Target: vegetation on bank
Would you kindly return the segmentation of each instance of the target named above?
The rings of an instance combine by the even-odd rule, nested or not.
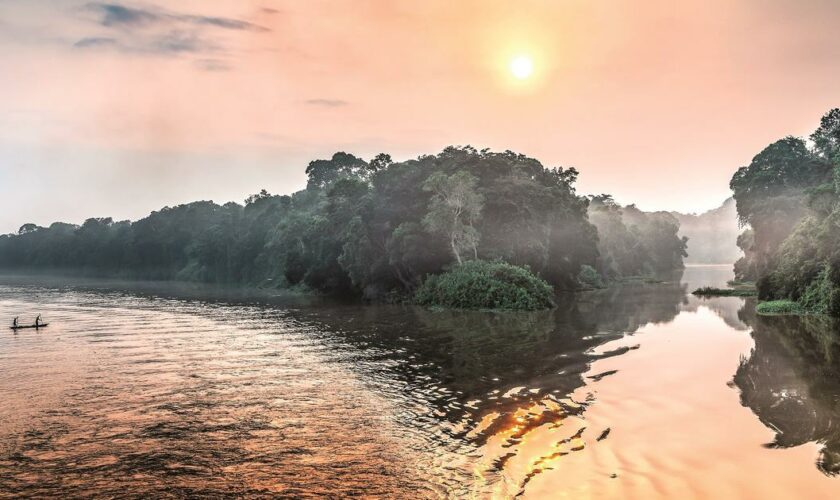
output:
[[[239,204],[202,201],[164,208],[134,222],[92,217],[79,226],[58,222],[46,227],[25,223],[16,234],[0,236],[0,268],[18,271],[43,271],[129,279],[174,280],[253,285],[278,288],[301,287],[321,293],[347,295],[379,300],[391,296],[412,296],[427,276],[437,276],[456,265],[481,260],[522,266],[557,290],[573,290],[629,275],[682,267],[686,241],[677,237],[678,223],[668,213],[647,214],[631,206],[620,208],[606,196],[590,199],[576,194],[574,186],[578,173],[574,168],[547,168],[536,160],[517,153],[481,151],[468,147],[448,147],[439,153],[397,163],[384,153],[368,161],[346,153],[337,153],[329,159],[311,161],[307,168],[307,188],[288,196],[271,195],[264,190]]]
[[[441,274],[428,276],[415,294],[415,302],[422,305],[466,309],[522,310],[530,311],[554,308],[553,288],[544,280],[536,276],[526,268],[501,262],[490,262],[479,260],[474,260],[462,263]]]
[[[753,289],[744,289],[746,288],[737,289],[733,288],[727,289],[712,287],[701,287],[692,292],[693,295],[703,297],[725,297],[730,296],[743,297],[754,296],[758,293]]]
[[[766,301],[758,303],[756,307],[756,313],[764,315],[777,315],[798,314],[802,314],[806,311],[796,302],[789,300],[781,299],[783,300],[778,300]]]
[[[800,311],[840,317],[840,195],[840,109],[834,108],[823,116],[817,129],[810,137],[810,144],[801,138],[787,137],[770,145],[752,159],[751,164],[738,170],[731,181],[740,222],[748,228],[737,240],[746,255],[735,264],[736,279],[755,281],[759,298],[769,304],[779,300],[796,302]],[[764,311],[783,306],[766,305]]]
[[[597,289],[604,288],[605,284],[601,274],[594,268],[588,265],[583,265],[578,275],[578,281],[582,289]]]

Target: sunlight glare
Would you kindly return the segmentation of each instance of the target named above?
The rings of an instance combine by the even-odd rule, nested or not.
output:
[[[511,60],[509,67],[511,73],[516,79],[523,80],[529,78],[533,71],[533,63],[530,57],[523,55],[519,55]]]

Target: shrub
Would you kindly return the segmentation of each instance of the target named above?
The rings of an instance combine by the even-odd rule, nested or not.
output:
[[[585,288],[603,288],[604,284],[600,275],[592,266],[586,265],[582,265],[577,278],[580,284]]]
[[[756,308],[756,313],[764,315],[791,314],[802,314],[803,312],[802,307],[796,302],[789,300],[775,300],[771,301],[767,301],[759,303]]]
[[[800,299],[802,307],[810,312],[823,314],[828,311],[831,300],[833,289],[832,283],[829,278],[829,269],[827,265],[806,288]]]
[[[437,306],[465,309],[533,310],[547,309],[554,306],[552,287],[545,281],[531,273],[527,268],[516,266],[502,262],[492,262],[473,260],[457,266],[442,274],[428,276],[415,295],[415,302],[422,305]]]

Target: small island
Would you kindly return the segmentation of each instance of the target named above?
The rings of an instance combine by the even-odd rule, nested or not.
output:
[[[753,289],[722,288],[710,287],[704,287],[696,289],[692,293],[693,295],[701,297],[743,297],[756,296],[757,292]]]

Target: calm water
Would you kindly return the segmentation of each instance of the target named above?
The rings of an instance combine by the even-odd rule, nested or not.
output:
[[[341,497],[358,494],[386,497],[455,497],[792,498],[837,498],[840,490],[840,392],[840,347],[836,327],[818,318],[756,318],[751,302],[740,298],[696,299],[686,293],[699,285],[721,285],[731,276],[728,267],[689,267],[683,275],[659,284],[639,283],[571,298],[555,311],[531,314],[431,312],[420,308],[317,304],[234,295],[208,290],[149,289],[121,292],[105,286],[55,287],[0,283],[0,318],[41,314],[52,324],[42,331],[6,331],[0,335],[0,496],[192,496]]]

